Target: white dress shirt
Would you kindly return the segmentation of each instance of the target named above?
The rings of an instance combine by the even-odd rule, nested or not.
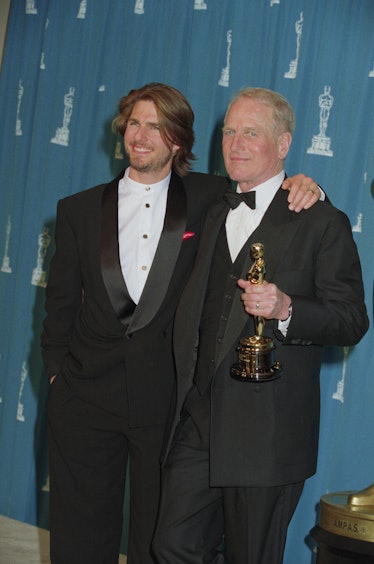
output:
[[[170,181],[171,173],[163,180],[154,184],[143,184],[136,182],[129,178],[129,167],[119,182],[118,189],[118,231],[120,262],[123,275],[130,295],[134,302],[138,303],[152,265],[164,223],[166,209],[168,189]]]
[[[243,202],[236,208],[229,211],[226,220],[226,234],[232,262],[234,262],[244,244],[260,223],[267,209],[285,178],[284,169],[277,175],[252,189],[256,192],[256,208],[252,209]],[[240,194],[241,190],[239,184],[236,191]]]
[[[285,177],[285,173],[283,169],[278,175],[257,186],[253,189],[256,193],[256,208],[252,209],[243,202],[236,208],[229,211],[226,220],[226,232],[228,245],[232,261],[234,262],[244,244],[260,223],[266,211],[283,181]],[[285,337],[289,325],[291,314],[290,310],[290,317],[284,321],[278,321],[278,327]],[[240,185],[238,185],[236,191],[240,194]]]

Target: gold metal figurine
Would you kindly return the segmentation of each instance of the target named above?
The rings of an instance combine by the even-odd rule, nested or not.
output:
[[[264,251],[263,245],[260,243],[256,243],[251,246],[251,256],[254,260],[252,266],[248,272],[247,278],[252,284],[261,285],[263,282],[266,272],[265,261],[263,257]],[[265,323],[263,317],[259,316],[254,316],[255,330],[255,336],[261,339],[262,337]]]
[[[279,377],[281,372],[281,365],[277,362],[273,362],[273,352],[275,348],[273,340],[263,336],[265,324],[264,318],[259,315],[254,315],[255,335],[240,340],[238,347],[238,363],[234,364],[231,369],[231,377],[238,380],[250,382],[263,382],[273,380]],[[262,284],[265,276],[266,270],[264,255],[264,248],[262,243],[256,243],[251,246],[251,256],[254,261],[247,275],[247,279],[253,284]]]

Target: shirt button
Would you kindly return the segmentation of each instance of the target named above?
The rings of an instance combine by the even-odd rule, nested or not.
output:
[[[148,270],[147,269],[147,266],[145,265],[144,265],[140,268],[144,271]]]
[[[146,188],[145,186],[145,191],[148,192],[152,189],[148,186]]]
[[[148,203],[146,203],[145,206],[146,208],[150,208],[150,204]]]
[[[148,235],[147,234],[143,234],[143,239],[147,239],[148,237]]]

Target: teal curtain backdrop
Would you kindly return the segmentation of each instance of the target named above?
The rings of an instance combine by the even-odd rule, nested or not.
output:
[[[269,87],[286,95],[296,110],[297,126],[286,168],[289,175],[302,171],[317,180],[326,190],[333,203],[348,214],[362,261],[368,311],[373,322],[374,167],[374,0],[145,0],[12,0],[0,82],[0,418],[0,514],[30,523],[48,527],[48,471],[46,445],[46,403],[48,388],[38,344],[44,314],[44,296],[52,250],[57,199],[108,180],[126,165],[121,140],[110,131],[119,98],[131,89],[152,81],[166,82],[180,89],[190,100],[196,115],[195,171],[224,173],[220,150],[220,130],[224,111],[234,92],[246,85]],[[327,349],[321,375],[322,409],[318,473],[308,481],[289,531],[285,564],[311,564],[314,551],[307,535],[318,519],[318,499],[327,492],[360,489],[374,483],[374,365],[372,324],[368,334],[357,347]]]

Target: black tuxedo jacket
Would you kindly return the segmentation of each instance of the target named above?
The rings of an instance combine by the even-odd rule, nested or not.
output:
[[[264,334],[274,339],[276,347],[274,358],[282,363],[283,373],[279,379],[264,383],[239,382],[230,378],[230,367],[238,360],[236,348],[240,338],[254,334],[253,318],[245,313],[240,297],[240,287],[233,296],[231,309],[222,342],[216,346],[214,375],[211,382],[210,478],[212,486],[269,486],[300,481],[315,472],[319,429],[319,376],[323,345],[352,345],[358,342],[368,328],[360,264],[348,217],[328,203],[319,202],[310,209],[297,214],[288,210],[287,193],[279,189],[260,224],[250,238],[250,242],[263,242],[266,267],[266,281],[274,283],[292,298],[293,310],[286,338],[278,331],[278,321],[266,321]],[[199,321],[203,306],[211,262],[219,231],[226,218],[228,207],[222,202],[210,210],[206,220],[194,269],[178,306],[175,323],[175,351],[177,370],[177,410],[169,441],[169,445],[185,398],[192,385],[199,331]],[[241,274],[244,279],[252,263],[249,253]]]
[[[168,194],[165,222],[156,253],[143,293],[137,306],[131,300],[122,275],[119,259],[118,230],[118,183],[123,173],[112,181],[63,199],[58,204],[55,238],[56,248],[51,264],[46,296],[46,316],[42,338],[42,351],[48,375],[62,374],[77,395],[112,412],[122,414],[125,408],[132,426],[164,424],[175,381],[175,371],[172,350],[172,329],[176,304],[194,263],[204,216],[208,206],[222,195],[228,185],[227,180],[221,177],[193,173],[183,178],[172,173]]]

